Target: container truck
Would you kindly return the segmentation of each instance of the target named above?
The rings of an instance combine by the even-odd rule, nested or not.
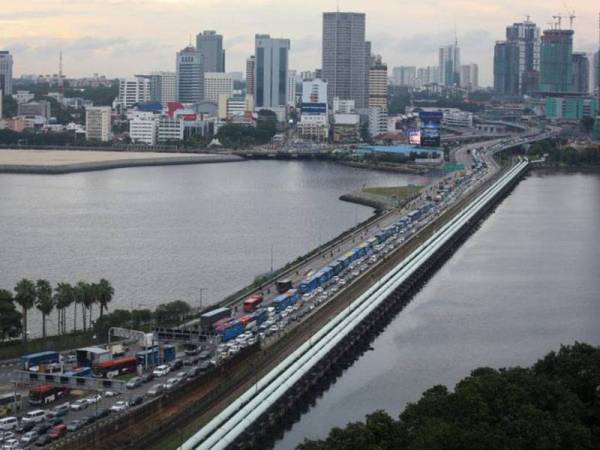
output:
[[[231,313],[230,309],[226,307],[222,307],[210,311],[201,315],[200,318],[200,325],[203,330],[207,330],[217,321],[221,319],[230,317]]]
[[[21,361],[23,370],[28,370],[32,367],[41,365],[58,364],[60,361],[60,357],[58,352],[54,351],[47,351],[25,355],[21,357]]]
[[[276,282],[276,288],[278,293],[280,294],[284,293],[289,290],[293,288],[292,281],[289,279],[281,279]]]
[[[244,332],[244,328],[243,324],[239,321],[234,321],[229,324],[227,328],[223,332],[223,341],[226,342],[230,340],[235,338]]]
[[[150,349],[136,352],[137,364],[144,366],[152,367],[160,364],[160,354],[158,346]]]
[[[165,344],[163,347],[163,363],[168,363],[175,360],[176,358],[176,350],[174,345],[170,344]]]

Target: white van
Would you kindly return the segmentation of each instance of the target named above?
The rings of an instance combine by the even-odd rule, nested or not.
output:
[[[42,422],[46,417],[45,411],[43,410],[35,410],[27,413],[22,417],[22,421],[26,423],[32,423],[30,422],[37,423]]]
[[[17,427],[18,423],[18,421],[16,417],[7,417],[0,419],[0,430],[7,431],[13,430],[13,429]]]

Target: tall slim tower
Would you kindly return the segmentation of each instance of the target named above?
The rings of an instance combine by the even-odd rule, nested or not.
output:
[[[456,41],[454,44],[439,48],[439,60],[440,80],[440,84],[447,86],[459,85],[460,80],[459,72],[460,62],[460,50]]]
[[[278,39],[272,38],[267,34],[257,34],[255,37],[256,78],[255,79],[255,104],[257,108],[264,107],[286,106],[288,98],[288,61],[290,45],[290,39]]]
[[[343,12],[323,12],[322,51],[322,77],[328,84],[328,99],[330,103],[336,98],[354,100],[356,108],[365,108],[367,104],[368,56],[368,48],[365,41],[365,13]]]
[[[541,43],[540,70],[540,76],[539,91],[543,93],[568,93],[573,91],[573,30],[556,29],[544,30]]]
[[[223,48],[223,36],[212,30],[207,30],[196,35],[196,50],[201,54],[205,72],[225,72],[225,51]]]
[[[4,95],[11,95],[13,92],[12,86],[13,68],[13,58],[9,51],[0,51],[0,89]]]
[[[537,83],[539,78],[540,62],[540,48],[541,44],[539,27],[528,19],[523,22],[514,24],[506,28],[506,40],[516,45],[519,53],[518,69],[519,81],[519,92],[522,94],[530,94],[537,91]]]
[[[183,102],[195,103],[203,100],[204,96],[204,69],[201,55],[193,46],[189,46],[177,53],[176,61],[177,91],[177,97],[178,101]]]
[[[254,54],[246,60],[246,91],[247,95],[255,96],[255,72],[256,60]]]

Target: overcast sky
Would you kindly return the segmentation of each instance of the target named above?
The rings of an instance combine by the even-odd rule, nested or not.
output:
[[[313,70],[320,65],[322,12],[336,9],[336,0],[6,0],[2,0],[0,11],[0,49],[9,49],[15,56],[15,76],[32,73],[56,73],[58,69],[58,55],[61,47],[64,55],[64,72],[69,78],[99,73],[112,77],[125,76],[157,70],[175,70],[175,52],[187,45],[191,36],[205,29],[214,29],[225,37],[226,71],[245,71],[245,58],[252,53],[254,33],[269,33],[272,37],[291,38],[290,69]],[[390,68],[399,65],[437,65],[437,47],[453,42],[455,23],[463,64],[473,62],[480,64],[480,84],[491,84],[494,41],[503,39],[505,25],[524,19],[526,14],[544,29],[557,13],[567,14],[564,0],[340,0],[340,10],[367,13],[367,38],[373,42],[373,52],[381,55]],[[598,49],[598,14],[600,7],[598,0],[566,0],[566,5],[575,12],[575,50],[590,52]],[[568,24],[568,19],[563,19],[563,27]]]

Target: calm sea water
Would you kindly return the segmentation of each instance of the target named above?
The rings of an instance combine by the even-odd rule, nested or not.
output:
[[[332,427],[363,419],[366,414],[382,408],[397,417],[407,403],[417,401],[424,390],[436,384],[452,386],[478,366],[504,367],[519,365],[528,366],[551,350],[578,340],[600,346],[600,174],[562,173],[543,174],[535,172],[526,178],[439,271],[373,342],[373,350],[366,353],[350,367],[276,445],[277,449],[292,449],[305,438],[324,438]]]
[[[162,302],[181,299],[195,305],[213,303],[251,282],[258,275],[270,270],[272,249],[274,268],[279,267],[339,234],[372,214],[372,209],[339,201],[339,196],[365,185],[382,186],[427,183],[427,178],[356,169],[323,162],[246,161],[238,163],[132,168],[54,176],[0,174],[0,287],[11,289],[20,278],[48,278],[51,282],[108,279],[117,290],[110,309],[152,307]],[[29,330],[36,335],[41,327],[39,314],[34,310]],[[54,317],[50,317],[49,331],[54,332],[56,326]]]

